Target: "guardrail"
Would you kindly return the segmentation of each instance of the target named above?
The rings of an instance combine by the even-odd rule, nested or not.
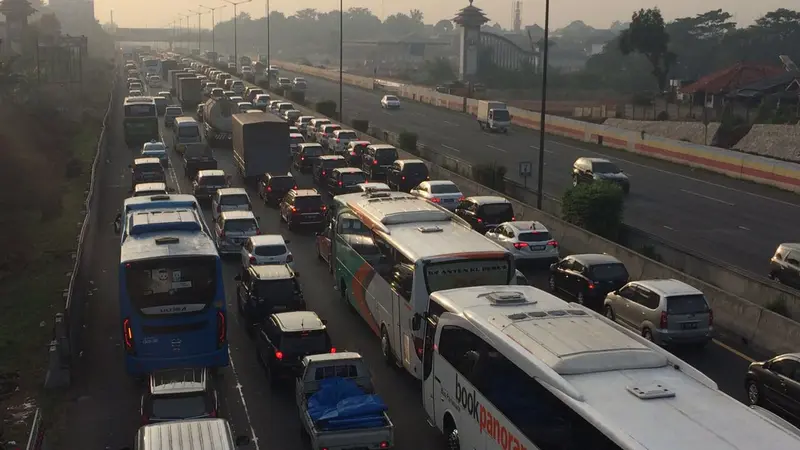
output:
[[[44,443],[45,439],[45,436],[43,424],[43,416],[40,408],[37,408],[35,411],[25,449],[28,450],[43,450],[45,447]]]

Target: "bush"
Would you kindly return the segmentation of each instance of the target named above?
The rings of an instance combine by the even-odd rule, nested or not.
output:
[[[616,240],[619,234],[623,218],[624,194],[621,188],[613,183],[605,182],[596,182],[588,184],[580,184],[565,192],[562,199],[562,218],[568,222],[611,240]]]
[[[325,116],[330,117],[335,117],[337,110],[337,105],[335,101],[329,100],[326,100],[315,103],[315,111]]]
[[[413,154],[418,155],[417,142],[418,138],[417,134],[412,132],[406,131],[402,131],[398,136],[398,143],[401,148]]]
[[[305,92],[299,91],[290,91],[288,97],[288,99],[292,102],[297,104],[304,105],[305,103]]]
[[[486,164],[479,164],[472,167],[472,178],[482,185],[483,185],[499,192],[504,192],[504,178],[507,172],[506,167],[493,162]]]
[[[351,124],[352,126],[355,130],[363,133],[367,133],[369,129],[369,121],[364,119],[352,119]]]

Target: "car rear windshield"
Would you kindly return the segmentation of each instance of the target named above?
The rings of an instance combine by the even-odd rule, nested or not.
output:
[[[320,156],[324,153],[322,147],[319,147],[315,146],[313,147],[306,147],[303,151],[304,155],[313,157],[314,156]]]
[[[322,198],[319,196],[308,196],[304,197],[296,197],[294,205],[298,208],[307,210],[312,209],[319,209],[322,205]]]
[[[178,137],[183,138],[196,138],[200,136],[199,127],[197,126],[179,126],[178,129]]]
[[[226,206],[232,206],[249,205],[250,203],[249,197],[245,194],[236,194],[232,195],[224,195],[220,197],[220,204]]]
[[[171,115],[178,116],[182,114],[182,110],[181,108],[171,107],[167,107],[166,109],[166,113],[167,115]]]
[[[621,171],[615,164],[608,162],[593,162],[592,165],[592,170],[596,173],[618,173]]]
[[[287,249],[285,245],[281,244],[277,244],[273,245],[267,245],[257,246],[254,250],[254,254],[257,256],[262,256],[266,257],[279,256],[283,255],[287,253]]]
[[[134,170],[138,173],[144,173],[163,172],[163,168],[160,163],[149,163],[145,164],[137,164]]]
[[[290,177],[272,177],[269,182],[269,186],[276,189],[288,189],[292,188],[295,184],[294,178]]]
[[[480,207],[480,215],[486,217],[503,221],[510,221],[513,217],[513,206],[509,203],[498,203],[494,204],[485,204]]]
[[[208,414],[212,403],[204,393],[192,393],[188,394],[172,395],[154,397],[151,402],[150,411],[150,417],[158,419],[186,419],[200,417]]]
[[[326,169],[341,168],[347,167],[347,162],[343,159],[329,159],[321,161],[321,166]]]
[[[357,137],[358,137],[356,133],[352,131],[343,131],[338,134],[338,138],[342,139],[351,140],[357,139]]]
[[[341,178],[343,183],[350,185],[354,184],[358,184],[366,182],[366,174],[359,172],[353,173],[344,173]]]
[[[341,126],[337,125],[331,125],[329,124],[322,127],[322,131],[325,133],[333,133],[333,132],[341,129]]]
[[[620,263],[612,263],[608,264],[598,264],[590,267],[590,275],[591,279],[596,281],[611,280],[619,280],[628,278],[628,273],[624,265]]]
[[[306,142],[305,141],[302,137],[297,136],[295,137],[290,137],[290,144],[296,145],[302,143]]]
[[[255,232],[258,228],[256,221],[252,219],[232,219],[230,220],[226,220],[224,226],[224,230],[227,232],[237,232],[250,233]]]
[[[387,96],[386,99],[388,101],[398,101],[398,98],[393,96]]]
[[[380,164],[390,164],[394,162],[394,161],[398,159],[398,152],[394,149],[380,149],[376,151],[376,158]]]
[[[518,240],[524,242],[535,242],[548,241],[552,239],[550,233],[546,231],[539,231],[535,232],[523,232],[518,235]]]
[[[201,178],[201,184],[207,186],[224,186],[226,183],[226,178],[223,176],[214,175],[216,176],[207,176]]]
[[[687,295],[671,296],[667,297],[667,310],[669,314],[694,314],[705,313],[709,311],[709,307],[703,294],[695,294],[693,295]]]
[[[317,354],[328,353],[330,350],[330,340],[327,334],[324,330],[310,330],[308,331],[283,333],[280,346],[282,351],[289,353],[302,353]]]
[[[293,280],[286,278],[288,279],[268,280],[258,280],[255,284],[255,295],[259,297],[268,297],[273,304],[287,305],[294,302],[295,284]]]
[[[138,309],[153,308],[175,305],[195,304],[199,303],[207,305],[213,300],[216,292],[216,273],[217,267],[216,258],[212,256],[204,257],[174,257],[162,259],[136,261],[128,263],[125,268],[125,283],[126,291],[134,307]]]
[[[431,185],[431,192],[434,194],[448,194],[461,193],[458,187],[454,185],[450,184],[442,184],[438,185]]]
[[[428,171],[427,166],[423,163],[416,163],[412,164],[405,164],[403,167],[403,173],[407,175],[416,176],[428,176]]]

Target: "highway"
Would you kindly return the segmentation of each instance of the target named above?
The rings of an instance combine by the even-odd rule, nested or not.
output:
[[[797,234],[793,224],[800,220],[800,201],[795,194],[753,183],[736,180],[720,175],[600,146],[548,135],[545,143],[544,193],[559,197],[571,184],[571,164],[580,156],[612,159],[631,179],[631,192],[625,203],[625,223],[687,248],[750,271],[765,275],[769,260],[780,242],[795,242]],[[532,161],[534,177],[528,180],[528,185],[535,187],[538,164],[539,132],[516,126],[508,135],[483,133],[472,116],[403,99],[402,109],[389,111],[380,108],[381,93],[345,85],[343,114],[348,124],[353,117],[368,119],[372,125],[394,132],[411,131],[418,134],[419,142],[447,155],[474,163],[497,162],[507,167],[509,178],[520,182],[524,181],[518,176],[518,162]],[[309,101],[332,100],[339,102],[339,83],[282,70],[281,76],[302,76],[309,79],[307,97]]]
[[[75,372],[74,400],[67,407],[66,434],[58,448],[78,449],[119,448],[131,445],[140,420],[138,411],[141,388],[126,375],[123,362],[117,303],[117,267],[119,260],[119,238],[113,233],[112,222],[130,188],[129,165],[138,152],[127,148],[122,140],[121,121],[121,105],[117,104],[116,122],[111,125],[108,146],[98,179],[97,219],[88,235],[84,256],[91,264],[81,283],[92,286],[91,296],[87,298],[86,315],[79,352],[81,363]],[[419,383],[383,362],[378,339],[358,316],[341,305],[326,266],[317,259],[314,232],[290,232],[280,223],[276,210],[262,205],[255,192],[250,192],[263,233],[280,233],[289,240],[309,308],[328,321],[329,332],[337,348],[361,352],[370,366],[377,390],[389,406],[389,413],[396,426],[396,449],[439,450],[441,442],[437,432],[428,426],[422,406]],[[218,380],[223,416],[230,420],[236,435],[249,434],[254,440],[253,449],[298,450],[304,448],[290,388],[271,391],[263,370],[256,361],[254,347],[238,320],[235,304],[235,284],[232,278],[239,273],[238,259],[226,260],[224,271],[229,317],[230,365]],[[748,363],[747,357],[723,344],[715,343],[700,351],[680,355],[715,380],[725,392],[740,400],[744,399],[743,377]],[[179,157],[172,152],[168,184],[179,192],[191,192]],[[230,174],[235,174],[231,150],[217,149],[216,154],[221,168]],[[527,273],[537,287],[544,288],[546,283],[544,271],[532,269]],[[300,187],[312,187],[310,176],[299,176]],[[234,185],[242,185],[241,180],[234,175]]]

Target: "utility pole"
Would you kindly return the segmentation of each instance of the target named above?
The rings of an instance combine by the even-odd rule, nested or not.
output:
[[[266,61],[267,90],[269,90],[271,85],[271,74],[270,70],[271,58],[271,45],[270,22],[270,0],[266,0],[266,13],[267,39],[267,63]]]
[[[543,57],[543,61],[542,84],[540,120],[540,136],[538,161],[537,200],[537,208],[542,210],[543,196],[544,156],[545,152],[545,133],[546,111],[547,80],[548,66],[549,40],[549,24],[550,0],[545,0],[545,20],[543,46],[544,46],[542,53]]]
[[[198,56],[201,49],[201,16],[203,12],[199,10],[198,11],[190,10],[188,11],[195,14],[197,14],[198,18]]]
[[[222,5],[214,7],[213,8],[201,5],[197,5],[200,7],[205,9],[210,10],[211,14],[212,24],[211,28],[212,36],[212,52],[216,53],[215,48],[215,10],[220,9],[225,7],[227,5]],[[218,61],[214,61],[215,64]]]
[[[341,122],[344,120],[343,115],[343,0],[340,0],[340,21],[339,58],[339,121]]]
[[[253,0],[243,0],[238,2],[234,2],[230,0],[224,0],[229,4],[233,5],[234,9],[234,57],[236,66],[238,71],[239,64],[238,53],[237,18],[238,12],[237,7],[242,4],[248,3]]]

